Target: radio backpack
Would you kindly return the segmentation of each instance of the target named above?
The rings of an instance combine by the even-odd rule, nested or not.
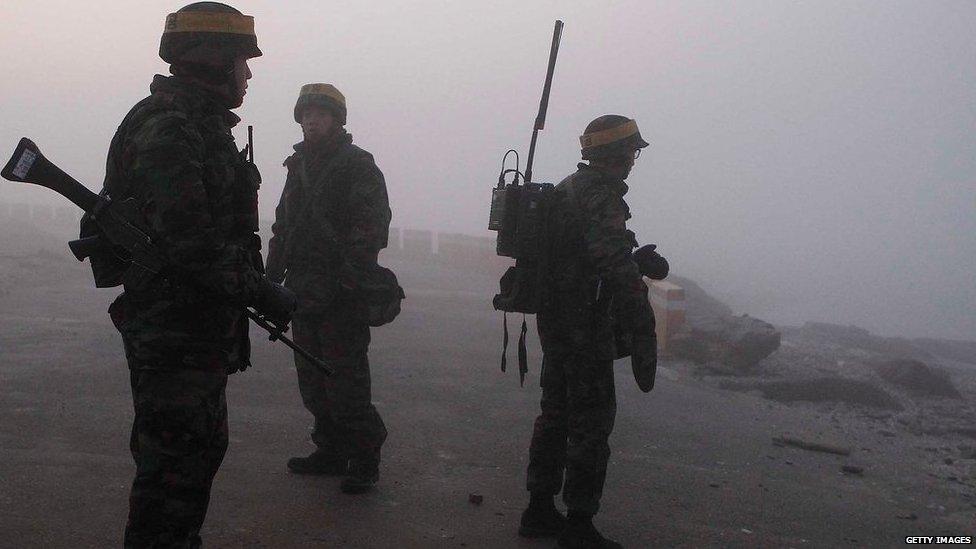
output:
[[[548,222],[552,201],[554,186],[548,183],[536,183],[532,181],[532,166],[538,134],[544,127],[550,91],[563,23],[557,20],[554,29],[546,78],[538,114],[534,125],[525,173],[519,172],[518,152],[510,149],[504,156],[497,186],[493,188],[488,229],[497,232],[496,254],[515,259],[515,265],[507,269],[500,281],[500,293],[493,297],[493,308],[504,312],[503,325],[504,334],[501,370],[506,372],[508,340],[507,313],[523,313],[523,320],[518,345],[519,377],[523,386],[527,367],[527,353],[525,343],[527,328],[525,314],[537,314],[544,303],[547,286],[549,238]],[[510,153],[515,153],[516,165],[515,169],[505,169],[505,163]],[[511,183],[506,184],[505,175],[514,173]],[[520,184],[520,175],[525,182]]]

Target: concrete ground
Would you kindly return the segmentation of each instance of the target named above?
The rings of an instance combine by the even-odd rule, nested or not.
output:
[[[232,378],[228,393],[232,443],[217,479],[203,535],[207,547],[248,548],[340,547],[552,547],[553,541],[523,541],[515,534],[520,513],[527,500],[523,481],[531,426],[538,409],[538,346],[532,327],[529,379],[520,389],[516,372],[500,373],[501,317],[489,306],[496,276],[393,262],[408,295],[402,315],[393,325],[375,330],[372,348],[374,399],[390,430],[377,491],[355,498],[339,493],[338,480],[292,476],[284,468],[287,457],[309,453],[309,417],[300,403],[289,351],[254,332],[254,368]],[[638,391],[625,361],[617,367],[618,414],[599,527],[628,547],[897,547],[912,535],[976,536],[972,485],[948,482],[938,476],[932,450],[953,445],[956,441],[924,440],[906,433],[880,433],[855,413],[837,415],[819,408],[771,403],[754,394],[724,391],[693,378],[679,364],[664,364],[652,394]],[[116,292],[90,289],[85,266],[75,263],[59,278],[0,296],[0,547],[118,547],[134,468],[127,447],[132,408],[120,341],[104,312]],[[846,445],[854,451],[847,457],[772,445],[772,437],[786,433]],[[864,476],[846,476],[839,471],[843,464],[863,466]],[[471,492],[484,496],[480,506],[468,502]]]

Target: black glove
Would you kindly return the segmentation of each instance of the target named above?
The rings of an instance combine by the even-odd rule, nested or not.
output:
[[[632,368],[635,379],[640,389],[644,392],[648,392],[653,389],[656,375],[657,361],[657,342],[655,330],[655,325],[652,315],[651,322],[643,322],[633,333],[630,339],[630,349]]]
[[[639,270],[642,275],[655,280],[662,280],[669,274],[669,265],[666,259],[655,251],[656,245],[650,244],[641,247],[633,253],[633,259],[638,266]]]
[[[253,305],[256,311],[270,321],[280,324],[287,325],[297,307],[297,297],[294,292],[280,284],[272,281],[265,275],[261,280]]]

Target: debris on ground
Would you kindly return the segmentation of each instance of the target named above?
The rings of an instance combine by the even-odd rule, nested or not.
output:
[[[845,456],[850,455],[851,450],[848,448],[822,442],[805,440],[795,437],[785,435],[772,438],[773,443],[780,446],[789,446],[807,450]]]
[[[852,465],[846,464],[841,467],[841,472],[846,475],[863,476],[864,471],[863,467]]]

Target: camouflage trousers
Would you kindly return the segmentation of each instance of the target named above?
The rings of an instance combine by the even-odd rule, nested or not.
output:
[[[383,421],[371,400],[370,368],[367,356],[370,335],[368,326],[339,311],[334,311],[326,316],[296,318],[293,322],[294,341],[335,368],[335,375],[331,377],[325,375],[296,353],[295,358],[300,393],[305,406],[314,417],[313,441],[320,450],[346,458],[368,460],[379,459],[380,449],[388,434]]]
[[[227,415],[225,393],[227,378],[226,374],[194,370],[134,370],[130,374],[135,413],[130,442],[131,451],[136,465],[136,475],[132,485],[124,544],[126,548],[194,548],[202,546],[199,532],[207,512],[212,482],[225,454],[228,444]]]
[[[541,381],[542,388],[541,413],[536,419],[532,436],[527,474],[527,488],[531,493],[556,495],[562,489],[564,502],[569,510],[591,515],[598,511],[606,475],[607,464],[610,453],[608,439],[613,429],[616,407],[612,361],[595,359],[591,354],[568,348],[544,348],[544,354]]]

